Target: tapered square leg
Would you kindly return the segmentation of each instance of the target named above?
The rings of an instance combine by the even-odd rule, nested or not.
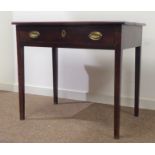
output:
[[[24,76],[24,47],[19,45],[18,43],[17,48],[17,52],[18,68],[18,83],[19,87],[18,85],[19,91],[19,106],[20,116],[20,120],[24,120],[25,118],[25,91]]]
[[[134,111],[134,115],[137,116],[139,115],[139,101],[140,87],[140,74],[141,60],[141,46],[137,47],[135,49],[135,102]]]
[[[52,54],[53,68],[53,90],[54,100],[54,104],[58,104],[58,48],[54,47],[52,49]]]
[[[121,84],[121,71],[122,55],[122,49],[119,49],[119,48],[115,50],[115,71],[114,86],[114,137],[115,139],[119,139],[120,135],[120,100]]]

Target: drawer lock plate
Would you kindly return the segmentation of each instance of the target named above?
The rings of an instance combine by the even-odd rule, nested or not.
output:
[[[67,34],[66,30],[62,30],[61,33],[61,37],[64,38],[65,38]]]

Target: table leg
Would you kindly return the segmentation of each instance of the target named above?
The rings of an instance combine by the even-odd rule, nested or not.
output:
[[[53,68],[53,88],[54,100],[54,104],[58,104],[58,48],[54,47],[52,49],[52,54]]]
[[[17,52],[18,68],[18,83],[19,87],[18,85],[19,91],[19,104],[20,116],[20,120],[24,120],[25,118],[25,91],[24,76],[24,47],[19,45],[17,47]]]
[[[122,49],[119,49],[119,48],[115,50],[115,72],[114,87],[114,137],[115,139],[119,139],[120,125],[120,100],[121,84],[121,70],[122,54]]]
[[[139,115],[139,101],[140,87],[140,72],[141,58],[141,46],[137,47],[135,49],[135,104],[134,111],[134,115],[137,116]]]

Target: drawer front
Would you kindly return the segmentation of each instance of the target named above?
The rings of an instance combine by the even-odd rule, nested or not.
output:
[[[38,26],[30,27],[28,26],[24,27],[20,27],[19,32],[21,41],[27,43],[40,43],[44,44],[48,43],[49,44],[60,47],[68,47],[91,48],[110,48],[110,49],[114,47],[115,39],[114,41],[115,35],[115,27],[111,26],[105,26],[107,25],[103,26],[80,26],[59,26],[55,27],[45,26]]]
[[[60,39],[60,32],[59,28],[55,27],[48,27],[32,26],[27,26],[25,27],[19,27],[19,30],[18,30],[20,38],[20,41],[25,42],[32,42],[36,43],[45,42],[58,42]]]

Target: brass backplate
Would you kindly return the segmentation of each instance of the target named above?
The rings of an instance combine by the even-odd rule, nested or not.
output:
[[[32,31],[29,33],[29,37],[33,39],[35,39],[39,37],[40,35],[39,31]]]
[[[90,39],[95,41],[96,40],[100,40],[103,36],[101,32],[97,31],[92,31],[94,32],[91,32],[88,36]]]

